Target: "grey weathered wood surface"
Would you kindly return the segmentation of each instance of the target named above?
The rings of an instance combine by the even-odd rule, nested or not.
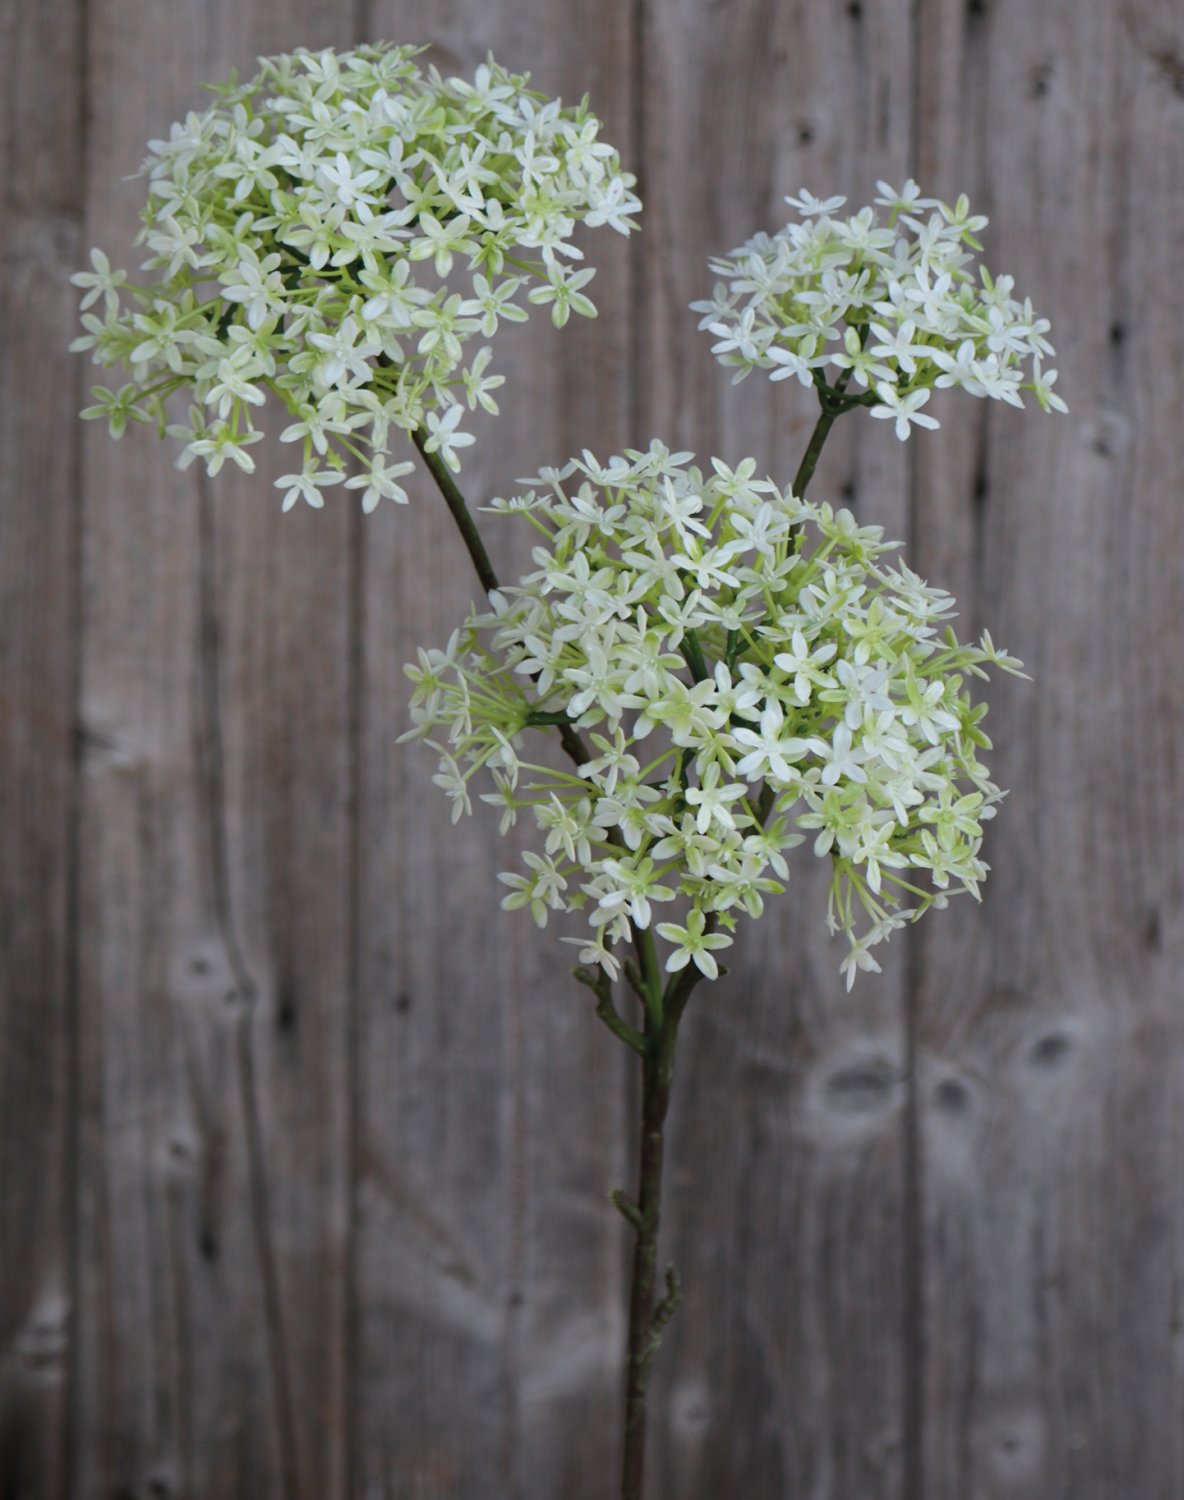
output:
[[[0,76],[3,92],[3,231],[0,246],[0,337],[4,353],[0,387],[0,557],[0,888],[0,962],[3,990],[0,1038],[0,1490],[26,1494],[62,1492],[66,1477],[73,1350],[68,1337],[76,1267],[77,1008],[73,942],[76,914],[69,871],[77,844],[75,745],[79,620],[77,499],[81,437],[50,416],[83,389],[66,351],[75,317],[66,275],[81,249],[84,152],[78,94],[56,97],[39,86],[45,73],[78,80],[85,64],[79,15],[17,14],[7,7],[0,14]]]
[[[664,440],[789,472],[811,417],[795,391],[724,381],[684,305],[708,285],[705,257],[783,219],[782,194],[803,185],[866,200],[878,175],[970,196],[993,216],[988,252],[1053,318],[1071,417],[1055,421],[947,401],[941,430],[902,450],[880,425],[853,420],[814,483],[909,540],[919,565],[1030,662],[1039,682],[993,689],[995,765],[1014,790],[992,832],[985,906],[929,918],[879,981],[842,995],[812,873],[739,944],[732,974],[689,1017],[674,1129],[666,1239],[689,1293],[657,1371],[652,1472],[654,1500],[1184,1500],[1184,671],[1184,457],[1177,270],[1184,206],[1184,20],[1174,0],[864,0],[860,3],[542,0],[75,4],[0,8],[5,207],[0,301],[0,1498],[267,1500],[602,1500],[612,1494],[625,1235],[603,1196],[628,1171],[630,1075],[553,943],[497,910],[498,835],[482,817],[453,830],[416,749],[401,749],[404,657],[447,634],[475,587],[429,490],[398,514],[279,513],[264,484],[200,483],[141,432],[116,445],[75,421],[89,372],[66,354],[76,299],[63,280],[92,243],[127,245],[138,206],[142,144],[195,102],[198,81],[251,67],[256,53],[384,35],[429,42],[442,66],[467,71],[490,49],[566,99],[587,91],[643,185],[644,233],[598,249],[601,319],[558,335],[545,323],[515,336],[501,418],[465,475],[477,500],[573,450]],[[493,547],[507,574],[526,554],[505,527]]]

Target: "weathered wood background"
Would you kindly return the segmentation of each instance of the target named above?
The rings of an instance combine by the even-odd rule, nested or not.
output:
[[[781,196],[802,186],[867,201],[881,175],[971,199],[992,216],[988,254],[1053,318],[1068,419],[947,401],[942,431],[899,446],[882,424],[851,420],[818,485],[909,540],[915,562],[1028,662],[1038,681],[994,687],[995,766],[1013,793],[992,832],[986,904],[929,918],[884,977],[844,997],[812,877],[741,942],[730,979],[698,995],[686,1029],[665,1238],[689,1291],[655,1379],[654,1500],[1181,1500],[1184,1495],[1184,473],[1180,250],[1184,220],[1184,17],[1178,0],[342,0],[7,0],[0,8],[4,166],[0,550],[0,1487],[3,1500],[608,1500],[613,1490],[626,1235],[604,1195],[627,1171],[629,1072],[550,937],[497,911],[497,830],[482,816],[453,831],[422,752],[393,744],[406,719],[400,665],[417,643],[442,641],[475,589],[463,553],[426,485],[410,510],[281,513],[267,483],[202,482],[141,431],[117,445],[76,421],[92,371],[66,352],[78,296],[64,281],[93,243],[126,250],[135,224],[143,143],[197,102],[199,81],[251,69],[256,54],[383,36],[429,43],[448,70],[470,70],[488,49],[569,100],[586,90],[642,184],[645,232],[598,248],[600,321],[556,334],[544,323],[516,339],[502,416],[466,473],[479,498],[586,445],[606,452],[651,438],[789,473],[812,416],[796,389],[727,385],[685,305],[710,285],[704,258],[785,217]]]

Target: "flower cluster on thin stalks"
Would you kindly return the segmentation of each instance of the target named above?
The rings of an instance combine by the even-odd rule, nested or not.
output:
[[[1047,339],[1050,323],[1013,296],[1014,279],[979,266],[977,279],[969,268],[987,217],[972,214],[965,195],[952,206],[924,196],[911,179],[899,191],[880,181],[874,203],[845,218],[836,216],[847,200],[840,196],[820,200],[805,191],[785,199],[801,216],[772,235],[760,233],[710,266],[721,278],[710,299],[691,304],[702,315],[700,326],[719,339],[712,351],[738,382],[760,368],[775,382],[793,377],[832,396],[837,410],[864,404],[875,418],[893,420],[897,437],[906,440],[913,425],[936,429],[939,421],[925,410],[934,389],[960,388],[972,395],[1023,407],[1023,392],[1030,392],[1044,410],[1067,410],[1053,389],[1058,372],[1043,369],[1043,360],[1055,352]],[[889,211],[882,224],[875,206]]]
[[[99,365],[128,368],[132,379],[116,390],[97,386],[85,417],[106,419],[117,438],[130,422],[153,422],[184,441],[182,464],[201,457],[214,474],[228,461],[251,473],[262,409],[271,395],[288,415],[281,439],[296,444],[300,461],[279,482],[286,509],[301,499],[319,508],[326,488],[360,488],[365,509],[407,497],[399,481],[413,466],[391,454],[390,432],[410,434],[457,472],[460,451],[475,440],[460,427],[467,411],[497,411],[489,342],[502,322],[526,320],[530,305],[548,305],[555,324],[597,311],[586,290],[594,272],[572,240],[578,223],[630,232],[640,202],[586,102],[570,109],[543,97],[489,59],[470,82],[418,69],[415,48],[375,44],[346,53],[303,51],[263,60],[255,78],[217,87],[215,106],[174,126],[168,139],[149,142],[148,196],[140,239],[149,252],[142,286],[92,250],[92,269],[72,278],[84,290],[85,334],[71,347],[90,350]],[[166,428],[165,401],[179,389],[192,395],[187,421]]]
[[[473,793],[500,809],[503,833],[522,815],[538,833],[523,870],[504,873],[506,908],[528,907],[541,926],[553,912],[583,911],[588,922],[579,958],[617,977],[620,945],[650,927],[664,941],[665,967],[674,972],[691,963],[710,978],[741,914],[756,916],[789,879],[787,852],[804,841],[832,861],[828,921],[850,944],[841,966],[850,985],[859,969],[878,969],[874,945],[957,890],[976,894],[987,869],[980,855],[981,829],[1001,795],[978,756],[989,744],[968,685],[989,663],[1014,672],[1020,667],[985,635],[977,646],[960,645],[948,623],[954,600],[910,571],[876,527],[859,526],[849,512],[806,501],[757,476],[754,460],[700,472],[691,456],[656,445],[599,463],[591,454],[523,483],[533,487],[490,508],[522,517],[540,534],[531,574],[499,591],[439,650],[423,650],[406,671],[413,684],[411,737],[427,738],[441,756],[436,781],[453,800],[454,819],[472,810]],[[588,755],[569,770],[554,769],[538,751],[538,736],[555,724],[571,726]]]
[[[990,665],[1019,670],[989,639],[963,646],[948,625],[954,601],[893,558],[880,530],[802,496],[830,422],[856,405],[894,421],[898,437],[937,421],[923,410],[933,388],[956,387],[1021,406],[1023,390],[1057,411],[1047,322],[1012,296],[1012,278],[968,270],[985,218],[922,196],[911,180],[857,213],[841,218],[842,198],[789,197],[801,218],[711,264],[724,279],[697,309],[737,381],[757,369],[816,388],[823,416],[792,491],[758,476],[754,459],[704,472],[660,444],[600,463],[588,453],[489,509],[522,517],[541,535],[533,572],[474,612],[444,650],[419,651],[408,736],[430,740],[456,817],[471,809],[475,777],[507,830],[523,814],[539,837],[522,870],[504,873],[506,908],[586,914],[580,961],[616,979],[622,946],[651,931],[665,943],[665,968],[713,977],[741,914],[756,916],[789,879],[788,850],[806,841],[832,864],[827,922],[849,940],[843,972],[878,968],[873,947],[957,890],[979,894],[982,826],[1001,795],[978,756],[988,743],[968,682]],[[470,82],[419,70],[415,48],[378,45],[264,59],[251,81],[218,86],[215,105],[149,145],[143,287],[92,250],[92,269],[72,278],[84,290],[82,348],[133,377],[87,410],[120,436],[129,421],[148,422],[185,440],[181,461],[252,470],[259,416],[270,395],[288,412],[281,440],[299,445],[300,465],[278,481],[287,508],[337,485],[361,491],[364,509],[408,498],[399,481],[413,466],[391,451],[391,433],[412,436],[438,480],[460,469],[464,410],[497,410],[489,344],[500,325],[546,303],[556,324],[596,312],[585,289],[593,274],[572,238],[578,223],[630,232],[640,203],[586,103],[565,110],[489,59]],[[560,727],[572,768],[549,766],[535,737]],[[189,422],[166,427],[166,401],[188,391]]]

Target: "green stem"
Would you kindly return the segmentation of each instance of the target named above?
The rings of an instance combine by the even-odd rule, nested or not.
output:
[[[524,723],[525,727],[545,727],[552,726],[561,727],[570,726],[572,722],[571,718],[565,712],[536,710],[531,709],[527,714]]]
[[[597,1014],[609,1030],[639,1055],[645,1055],[645,1037],[626,1023],[613,1004],[611,979],[603,970],[580,966],[573,971],[577,981],[591,989],[597,997]]]
[[[692,628],[687,630],[682,643],[681,650],[693,677],[696,683],[704,681],[709,675],[701,645],[696,630]]]
[[[846,391],[854,369],[848,366],[838,378],[832,388],[816,370],[814,376],[821,412],[793,481],[792,492],[798,499],[803,498],[830,430],[838,416],[857,406],[877,404],[879,399],[872,391],[858,396],[848,396]],[[870,329],[865,324],[859,331],[860,347],[866,346]]]
[[[470,556],[481,584],[487,594],[497,590],[499,583],[476,524],[446,464],[437,452],[429,452],[426,448],[427,433],[421,427],[412,434],[413,441],[448,506]]]
[[[659,959],[652,929],[635,929],[634,940],[641,976],[647,1014],[655,1026],[660,1026],[662,1018],[662,994]]]
[[[657,1255],[665,1142],[665,1124],[670,1100],[678,1028],[688,1000],[701,975],[689,966],[662,987],[659,957],[651,930],[634,931],[635,962],[626,962],[627,976],[643,1004],[644,1032],[635,1031],[615,1009],[607,976],[581,968],[575,976],[597,994],[597,1014],[614,1034],[641,1057],[642,1087],[637,1201],[617,1191],[611,1198],[635,1233],[629,1308],[621,1500],[643,1500],[648,1388],[651,1368],[663,1331],[681,1301],[681,1287],[673,1266],[667,1267],[664,1294],[657,1298]],[[499,583],[475,523],[449,469],[437,453],[428,453],[422,428],[413,434],[413,441],[448,506],[486,593],[499,589]],[[845,397],[846,377],[832,387],[819,384],[820,415],[794,480],[793,493],[802,498],[836,417],[864,399]],[[568,756],[579,767],[591,754],[565,715],[537,709],[529,717],[540,726],[555,723]],[[692,630],[684,640],[683,652],[693,678],[701,682],[708,674],[701,644]],[[767,786],[761,798],[761,820],[766,820],[773,801]],[[736,642],[729,637],[727,656],[732,657]]]
[[[426,448],[427,435],[421,427],[412,434],[412,439],[444,500],[460,533],[481,584],[487,594],[499,590],[499,582],[475,521],[448,467],[437,452],[429,452]],[[564,751],[576,766],[582,765],[592,757],[579,732],[570,724],[540,712],[537,722],[556,723]]]
[[[824,404],[792,484],[792,494],[799,499],[803,498],[830,430],[839,414],[837,410]]]
[[[631,1220],[635,1230],[629,1313],[621,1500],[643,1500],[647,1418],[647,1398],[651,1365],[658,1346],[661,1329],[674,1307],[655,1306],[657,1250],[664,1154],[664,1129],[670,1094],[672,1071],[660,1068],[653,1021],[647,1013],[646,1039],[649,1047],[643,1065],[640,1155],[635,1217]],[[668,1275],[672,1300],[677,1283]]]
[[[565,752],[575,765],[582,765],[590,759],[591,755],[578,732],[569,725],[560,725],[559,730],[561,743]]]
[[[657,1297],[657,1248],[660,1220],[666,1120],[671,1092],[678,1027],[687,1003],[701,975],[689,967],[669,980],[656,1011],[647,1008],[642,1059],[641,1128],[636,1201],[630,1201],[618,1192],[613,1200],[635,1232],[630,1293],[621,1500],[643,1500],[648,1390],[652,1362],[660,1346],[662,1332],[681,1301],[681,1285],[673,1266],[666,1267],[664,1295]],[[645,976],[647,990],[656,988],[659,976],[653,971]]]

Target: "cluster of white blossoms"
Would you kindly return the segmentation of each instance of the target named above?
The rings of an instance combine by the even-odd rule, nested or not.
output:
[[[91,350],[97,364],[130,368],[131,380],[116,391],[97,387],[87,417],[106,418],[115,437],[132,421],[165,423],[165,400],[180,388],[193,392],[188,423],[166,429],[186,442],[182,463],[201,457],[213,474],[228,460],[250,473],[260,411],[270,393],[288,412],[282,439],[296,444],[300,460],[280,482],[287,508],[299,498],[320,507],[324,489],[343,483],[362,490],[364,508],[407,499],[398,481],[412,466],[389,458],[390,430],[413,434],[455,471],[471,436],[460,429],[466,409],[497,411],[489,343],[502,321],[523,321],[529,304],[549,305],[554,323],[596,312],[586,290],[594,273],[571,238],[578,223],[629,232],[640,203],[586,103],[564,109],[488,59],[470,82],[418,69],[416,48],[375,44],[344,53],[303,51],[262,61],[254,79],[216,88],[216,106],[173,126],[168,140],[149,142],[149,195],[139,239],[148,249],[149,284],[137,285],[94,249],[91,271],[79,273],[86,334],[71,347]],[[347,480],[348,455],[361,462],[362,472]]]
[[[889,211],[884,225],[871,205],[850,216],[836,216],[847,200],[840,196],[819,200],[804,191],[786,199],[802,216],[771,236],[760,233],[710,267],[726,280],[715,285],[712,300],[691,304],[702,316],[700,326],[719,338],[712,350],[739,382],[755,369],[766,369],[774,381],[795,376],[804,386],[815,385],[837,412],[858,404],[869,407],[873,416],[894,421],[897,437],[906,439],[913,424],[935,429],[939,422],[923,410],[934,388],[960,387],[971,394],[1023,406],[1022,391],[1032,392],[1043,410],[1067,410],[1053,389],[1057,375],[1041,363],[1055,352],[1045,336],[1051,325],[1013,295],[1013,277],[969,270],[986,217],[971,214],[965,195],[953,207],[922,196],[911,180],[898,192],[882,181],[875,204]]]
[[[985,635],[977,648],[960,644],[946,623],[954,601],[893,560],[880,528],[858,526],[850,514],[796,498],[757,476],[754,460],[702,474],[686,455],[656,445],[600,464],[590,455],[528,481],[532,489],[492,508],[523,515],[541,534],[532,574],[491,596],[491,611],[473,614],[443,650],[422,651],[406,671],[414,684],[410,738],[425,737],[441,755],[437,781],[454,801],[454,818],[471,809],[471,784],[480,772],[493,783],[481,798],[500,807],[504,833],[524,811],[540,836],[521,873],[505,873],[506,907],[529,907],[540,926],[552,911],[585,910],[591,927],[580,956],[616,977],[621,963],[613,947],[652,927],[667,944],[666,969],[693,964],[711,978],[739,914],[760,915],[766,894],[784,889],[787,850],[809,838],[815,853],[833,860],[828,923],[849,938],[845,974],[879,967],[870,950],[900,925],[959,890],[975,893],[987,869],[980,857],[981,825],[1001,795],[977,757],[987,741],[966,683],[988,664],[1019,670]],[[556,724],[572,726],[587,752],[582,765],[556,770],[538,757],[533,736]]]

